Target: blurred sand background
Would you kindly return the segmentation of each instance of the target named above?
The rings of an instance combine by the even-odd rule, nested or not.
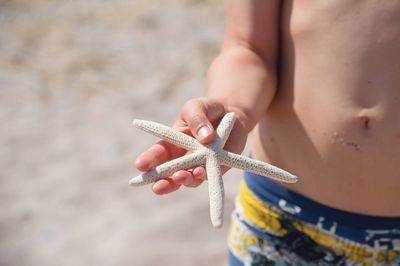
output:
[[[215,0],[69,0],[0,0],[0,228],[0,266],[15,265],[133,265],[137,266],[158,265],[224,265],[226,261],[226,233],[234,196],[238,189],[239,171],[231,171],[225,176],[226,194],[226,210],[225,225],[222,230],[213,229],[210,223],[207,190],[205,184],[197,189],[182,189],[171,195],[160,197],[151,193],[150,187],[132,188],[127,185],[128,180],[138,173],[133,167],[133,161],[139,153],[156,141],[154,137],[134,129],[131,122],[134,117],[172,124],[182,103],[189,98],[203,95],[206,68],[219,50],[224,26],[224,2]]]

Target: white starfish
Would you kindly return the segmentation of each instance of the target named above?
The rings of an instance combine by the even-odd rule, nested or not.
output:
[[[281,181],[293,183],[297,181],[297,177],[281,169],[266,163],[247,157],[226,151],[223,148],[228,138],[236,119],[234,112],[225,114],[216,131],[216,136],[212,144],[203,145],[194,138],[167,126],[149,121],[135,119],[133,123],[136,127],[160,138],[166,140],[193,153],[191,153],[167,162],[158,166],[151,170],[130,180],[129,184],[133,186],[138,186],[148,184],[169,176],[177,171],[191,168],[196,166],[205,165],[208,181],[210,208],[210,215],[211,221],[214,227],[221,227],[223,220],[224,196],[224,189],[220,165],[226,165],[230,167],[240,169]]]

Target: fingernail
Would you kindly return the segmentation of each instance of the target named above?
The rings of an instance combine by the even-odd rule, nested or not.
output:
[[[201,138],[199,139],[203,139],[207,137],[211,132],[210,128],[206,126],[202,126],[197,132],[197,135]]]

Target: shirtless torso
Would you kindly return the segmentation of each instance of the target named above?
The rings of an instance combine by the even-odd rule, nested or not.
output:
[[[280,70],[278,91],[268,111],[254,132],[253,154],[258,159],[269,161],[298,175],[301,179],[297,184],[288,185],[291,189],[329,206],[360,213],[387,216],[400,216],[400,206],[394,202],[399,201],[400,185],[400,3],[396,0],[381,1],[377,0],[356,1],[337,0],[333,1],[284,1],[281,16]]]

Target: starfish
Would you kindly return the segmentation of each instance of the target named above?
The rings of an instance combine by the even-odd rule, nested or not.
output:
[[[191,152],[183,156],[164,163],[156,167],[151,170],[131,179],[128,183],[133,186],[139,186],[148,184],[169,176],[179,170],[184,170],[201,165],[205,165],[208,182],[210,209],[210,215],[211,221],[214,227],[221,227],[223,222],[224,194],[224,187],[222,178],[220,165],[225,165],[233,168],[237,168],[280,181],[292,183],[297,182],[297,177],[279,168],[261,161],[230,152],[223,149],[235,122],[236,118],[235,113],[231,112],[226,114],[222,119],[216,131],[216,137],[212,143],[204,145],[192,137],[170,127],[155,122],[135,119],[133,123],[136,127],[142,130],[174,144]]]

